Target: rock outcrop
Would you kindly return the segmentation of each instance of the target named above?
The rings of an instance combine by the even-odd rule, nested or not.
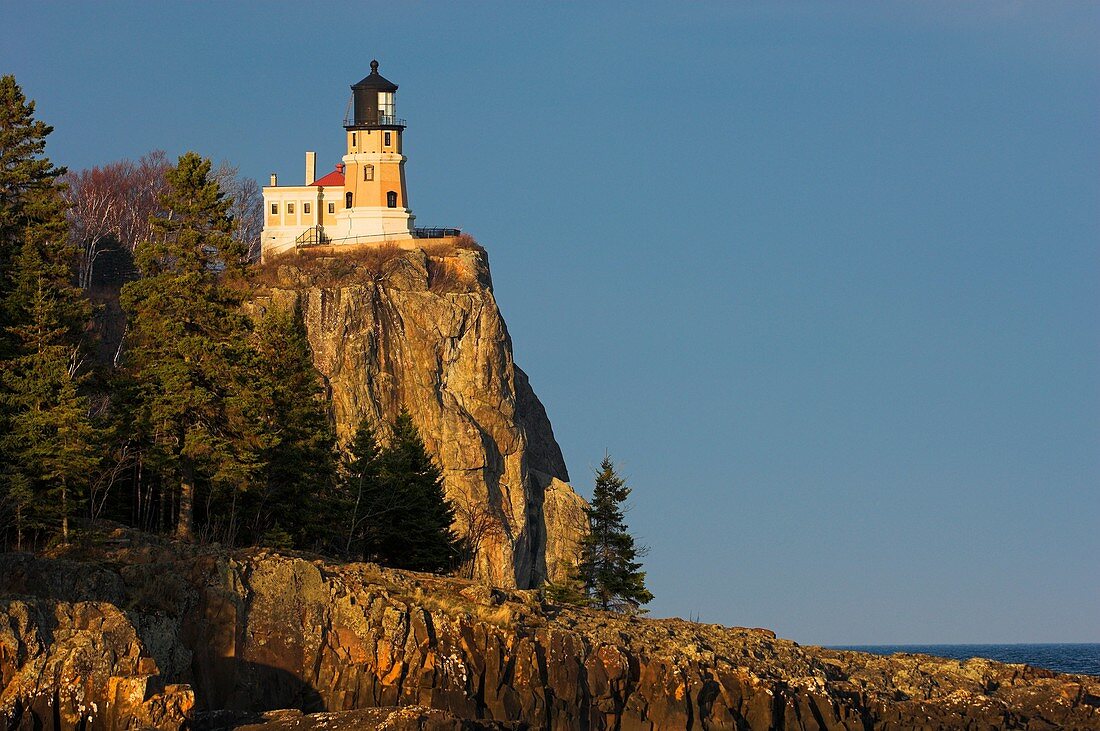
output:
[[[911,654],[886,657],[800,646],[765,630],[625,617],[549,605],[537,590],[494,589],[479,583],[383,569],[370,564],[340,564],[264,551],[187,551],[173,544],[153,542],[124,548],[85,550],[80,557],[48,559],[21,554],[0,555],[0,719],[9,728],[79,729],[194,728],[310,728],[781,729],[1100,729],[1100,679],[980,660],[961,662]]]
[[[493,295],[487,256],[475,245],[468,249],[445,246],[419,250],[378,249],[329,258],[282,259],[265,266],[266,285],[254,303],[260,313],[270,307],[302,309],[316,364],[330,390],[339,435],[346,440],[365,417],[383,434],[402,408],[407,409],[443,470],[447,495],[458,508],[457,528],[462,532],[467,524],[485,524],[484,513],[491,518],[492,530],[481,529],[475,575],[494,585],[533,587],[558,574],[575,559],[572,551],[584,525],[583,502],[570,489],[565,464],[543,407],[531,389],[527,376],[513,363],[511,341]],[[553,523],[545,520],[545,490],[553,485]]]

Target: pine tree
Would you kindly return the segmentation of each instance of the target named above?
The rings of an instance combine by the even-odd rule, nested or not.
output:
[[[34,107],[10,75],[0,77],[0,374],[0,501],[9,508],[19,546],[28,530],[59,531],[67,541],[70,518],[80,503],[97,460],[93,446],[95,435],[81,387],[84,380],[82,339],[91,310],[87,300],[75,285],[76,250],[68,243],[60,176],[64,171],[44,157],[45,139],[53,128],[33,118]]]
[[[258,368],[251,389],[256,400],[268,446],[261,454],[262,470],[258,496],[254,496],[254,530],[258,538],[266,531],[281,530],[288,534],[294,546],[301,548],[316,548],[335,545],[343,533],[338,527],[342,515],[335,491],[336,464],[334,431],[327,412],[322,381],[313,364],[311,351],[300,309],[289,311],[271,311],[266,314],[258,327]]]
[[[0,76],[0,303],[7,304],[15,283],[14,265],[27,242],[32,241],[49,253],[44,259],[53,265],[75,262],[75,251],[67,245],[64,210],[58,178],[65,172],[43,156],[47,137],[54,128],[34,118],[34,101],[28,101],[12,75]],[[4,311],[5,319],[13,316],[12,312]]]
[[[350,556],[357,547],[361,555],[366,555],[366,544],[376,545],[378,541],[376,528],[384,525],[396,505],[387,505],[379,477],[379,464],[380,450],[373,431],[368,420],[363,419],[356,431],[341,464],[341,480],[342,492],[349,514],[345,552]]]
[[[5,455],[10,483],[22,490],[24,504],[20,505],[20,524],[25,516],[31,523],[17,526],[17,543],[21,543],[25,526],[56,530],[68,541],[70,519],[84,499],[91,474],[98,461],[94,447],[96,433],[88,414],[87,400],[78,391],[85,377],[81,372],[80,351],[67,335],[66,319],[71,314],[58,287],[45,274],[46,267],[34,245],[26,245],[16,264],[16,289],[24,309],[20,323],[11,327],[19,355],[7,363],[3,374],[4,400],[8,408],[8,428],[0,441],[0,450]]]
[[[124,362],[137,385],[141,426],[153,445],[148,462],[175,483],[178,508],[176,535],[187,540],[193,536],[195,496],[198,485],[222,494],[243,488],[258,469],[258,454],[266,445],[255,435],[255,400],[251,398],[249,376],[254,370],[254,351],[249,345],[250,325],[242,310],[244,250],[231,236],[232,226],[227,201],[210,175],[211,162],[192,152],[179,157],[178,165],[166,174],[168,188],[161,201],[166,214],[153,219],[153,239],[138,245],[134,256],[143,277],[123,287],[121,301],[129,319]]]
[[[590,531],[582,542],[577,574],[583,583],[584,591],[590,602],[605,610],[632,612],[652,600],[653,596],[645,587],[645,573],[640,571],[641,563],[635,560],[644,554],[645,550],[637,548],[626,526],[622,506],[632,491],[618,475],[609,456],[605,456],[596,478],[593,500],[587,509]]]
[[[420,571],[441,572],[450,569],[462,553],[463,541],[454,534],[451,527],[454,520],[454,508],[444,496],[441,472],[432,460],[409,414],[403,410],[393,425],[393,435],[389,444],[376,458],[377,486],[373,491],[365,491],[361,510],[368,527],[362,532],[365,559],[395,567]]]
[[[558,581],[547,580],[542,588],[545,596],[549,601],[558,604],[564,604],[580,606],[588,606],[590,602],[584,583],[576,571],[576,567],[567,567],[569,570],[565,577]]]

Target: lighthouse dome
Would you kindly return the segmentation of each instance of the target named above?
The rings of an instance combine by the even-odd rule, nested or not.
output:
[[[398,86],[385,78],[378,73],[379,62],[373,59],[370,65],[371,73],[355,84],[350,88],[357,90],[393,92],[397,90]]]

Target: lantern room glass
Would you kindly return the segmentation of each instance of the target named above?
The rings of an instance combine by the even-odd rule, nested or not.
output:
[[[392,119],[395,115],[394,94],[391,92],[378,92],[378,114],[380,123],[385,123],[385,120]]]

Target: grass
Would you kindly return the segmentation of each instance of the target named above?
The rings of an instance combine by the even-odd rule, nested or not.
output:
[[[464,290],[469,283],[469,278],[460,273],[453,264],[444,259],[429,258],[427,262],[428,280],[428,289],[437,294],[445,294]]]
[[[322,283],[332,283],[363,270],[376,278],[383,273],[387,264],[403,254],[403,250],[394,242],[388,241],[376,246],[335,251],[329,247],[296,249],[271,258],[253,269],[253,281],[263,286],[274,286],[280,283],[279,270],[282,265],[291,265],[298,268],[305,274],[315,277]]]
[[[407,253],[396,242],[387,241],[377,245],[353,247],[331,246],[296,249],[272,257],[252,269],[252,282],[260,286],[273,287],[288,283],[280,277],[280,269],[285,265],[292,266],[319,285],[331,285],[349,277],[366,273],[376,280],[382,278],[389,263]],[[420,249],[427,255],[428,287],[433,293],[442,294],[466,291],[474,279],[457,258],[461,251],[485,251],[469,233],[451,238],[438,240],[423,240]]]
[[[456,249],[469,250],[485,253],[484,247],[480,245],[474,237],[466,233],[462,233],[453,240],[453,245]]]
[[[444,258],[456,256],[458,250],[453,241],[449,239],[442,239],[438,240],[430,239],[425,239],[423,244],[419,248],[423,251],[430,257]]]
[[[462,233],[457,236],[443,239],[424,239],[420,247],[428,256],[445,257],[455,256],[460,251],[473,251],[485,253],[485,249],[478,243],[474,237],[466,233]]]

